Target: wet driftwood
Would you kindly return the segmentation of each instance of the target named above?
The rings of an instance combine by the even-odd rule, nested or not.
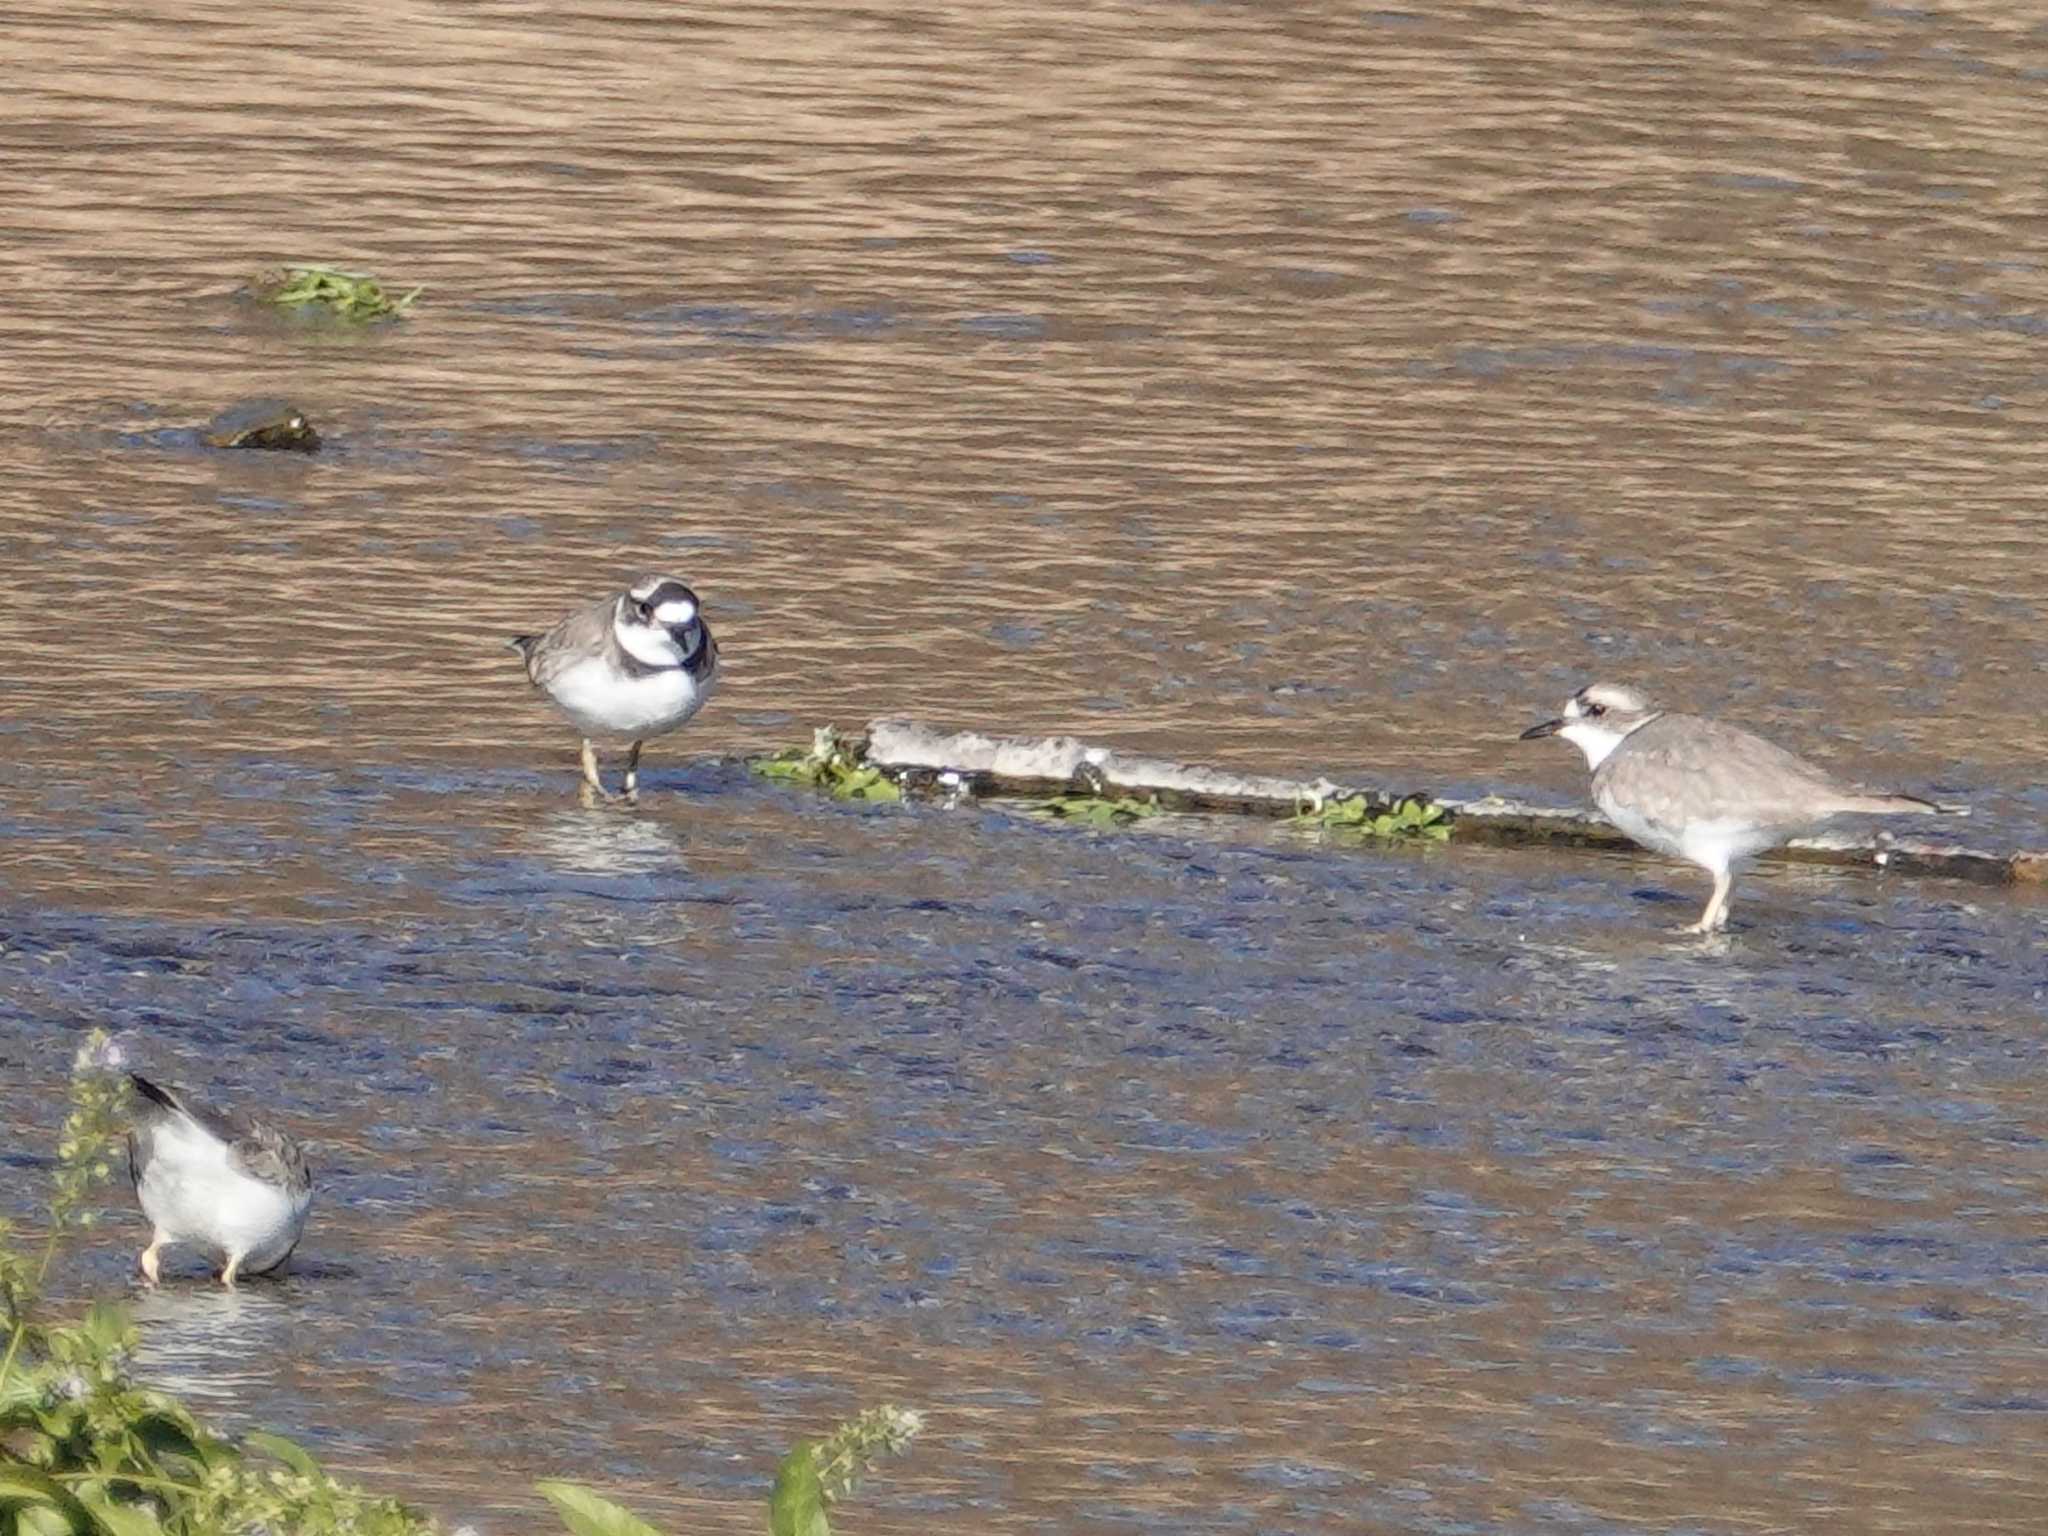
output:
[[[1413,791],[1236,773],[1092,746],[1070,737],[1006,738],[965,731],[944,731],[904,719],[878,719],[867,727],[865,761],[913,783],[957,787],[976,796],[1020,796],[1083,793],[1153,799],[1166,808],[1278,817],[1362,794],[1376,807],[1389,807]],[[1766,857],[1835,865],[1872,866],[1993,883],[2048,881],[2048,851],[2000,852],[1889,834],[1849,831],[1796,841]],[[1590,809],[1545,807],[1491,796],[1475,800],[1432,798],[1448,815],[1453,840],[1509,844],[1559,844],[1632,849],[1635,845]]]

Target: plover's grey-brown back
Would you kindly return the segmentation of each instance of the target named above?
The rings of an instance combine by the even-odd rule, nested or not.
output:
[[[138,1262],[147,1283],[158,1283],[160,1251],[167,1245],[191,1241],[218,1253],[222,1262],[221,1282],[232,1289],[239,1273],[263,1273],[284,1264],[302,1236],[312,1198],[312,1183],[301,1148],[294,1139],[268,1122],[216,1113],[135,1073],[130,1076],[139,1098],[128,1143],[130,1171],[139,1203],[153,1227],[153,1238]]]
[[[1593,683],[1568,699],[1560,716],[1523,731],[1522,740],[1560,734],[1582,750],[1592,771],[1592,795],[1596,805],[1620,831],[1645,846],[1695,863],[1714,875],[1714,892],[1693,931],[1704,933],[1726,926],[1734,862],[1814,831],[1845,815],[1968,813],[1920,797],[1876,791],[1840,779],[1755,734],[1710,718],[1655,709],[1633,689]]]
[[[595,797],[605,797],[595,750],[600,743],[628,746],[623,797],[636,798],[638,764],[645,740],[678,729],[702,707],[716,685],[719,651],[695,593],[677,578],[652,574],[636,580],[629,588],[572,613],[544,633],[515,637],[511,643],[522,653],[529,678],[577,727],[583,736],[581,760],[585,784]]]

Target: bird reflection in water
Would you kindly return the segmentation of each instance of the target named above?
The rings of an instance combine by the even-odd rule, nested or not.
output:
[[[683,845],[674,830],[657,820],[594,810],[562,811],[542,818],[527,833],[539,854],[553,867],[572,875],[631,876],[681,872]]]
[[[140,1335],[135,1357],[136,1374],[142,1381],[192,1402],[231,1404],[248,1401],[250,1387],[267,1381],[266,1365],[289,1353],[283,1346],[296,1311],[282,1285],[254,1285],[230,1290],[215,1287],[179,1286],[148,1289],[129,1304]]]

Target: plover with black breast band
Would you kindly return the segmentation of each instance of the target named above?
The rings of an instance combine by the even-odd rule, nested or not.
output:
[[[622,591],[572,613],[543,634],[519,636],[511,642],[523,655],[529,678],[582,732],[582,772],[590,792],[606,797],[595,750],[599,744],[628,746],[623,798],[637,798],[637,771],[644,741],[679,728],[703,706],[717,682],[718,648],[693,590],[675,577],[649,574]]]
[[[153,1227],[152,1240],[140,1256],[139,1267],[148,1285],[159,1283],[161,1249],[180,1242],[195,1242],[221,1255],[221,1283],[232,1290],[241,1273],[259,1274],[282,1267],[302,1236],[312,1198],[312,1181],[299,1143],[267,1121],[228,1115],[209,1109],[136,1073],[130,1080],[139,1098],[128,1142],[130,1175],[140,1206]]]
[[[1624,834],[1646,847],[1693,862],[1712,874],[1716,885],[1705,909],[1689,932],[1707,933],[1726,926],[1734,862],[1820,829],[1843,815],[1966,814],[1967,808],[1853,785],[1749,732],[1706,717],[1659,710],[1627,687],[1596,682],[1568,699],[1560,716],[1522,731],[1521,740],[1560,735],[1582,750],[1592,771],[1592,796],[1597,807]]]

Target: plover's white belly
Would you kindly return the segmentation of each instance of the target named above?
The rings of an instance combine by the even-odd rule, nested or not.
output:
[[[1736,818],[1700,819],[1679,825],[1651,819],[1635,807],[1618,802],[1613,795],[1596,792],[1595,798],[1600,810],[1620,831],[1641,845],[1716,872],[1725,871],[1735,861],[1767,848],[1780,840],[1773,832],[1759,827],[1756,823]]]
[[[1691,858],[1684,848],[1681,839],[1671,827],[1651,819],[1632,806],[1619,802],[1612,794],[1604,793],[1596,785],[1595,798],[1597,806],[1612,824],[1632,840],[1653,850],[1680,857]]]
[[[644,739],[672,731],[684,723],[701,707],[713,687],[714,679],[698,680],[683,668],[667,668],[639,675],[622,674],[600,657],[581,662],[550,679],[549,696],[587,737],[623,740]]]
[[[1765,829],[1754,822],[1731,818],[1693,822],[1685,830],[1680,851],[1683,857],[1710,869],[1724,870],[1734,863],[1785,840],[1777,829]]]
[[[286,1256],[299,1239],[310,1203],[310,1193],[298,1193],[253,1177],[232,1165],[226,1145],[185,1123],[171,1122],[154,1130],[154,1153],[137,1186],[138,1200],[151,1223],[170,1240],[194,1242],[227,1254],[243,1254],[243,1267],[253,1272],[271,1267]]]

